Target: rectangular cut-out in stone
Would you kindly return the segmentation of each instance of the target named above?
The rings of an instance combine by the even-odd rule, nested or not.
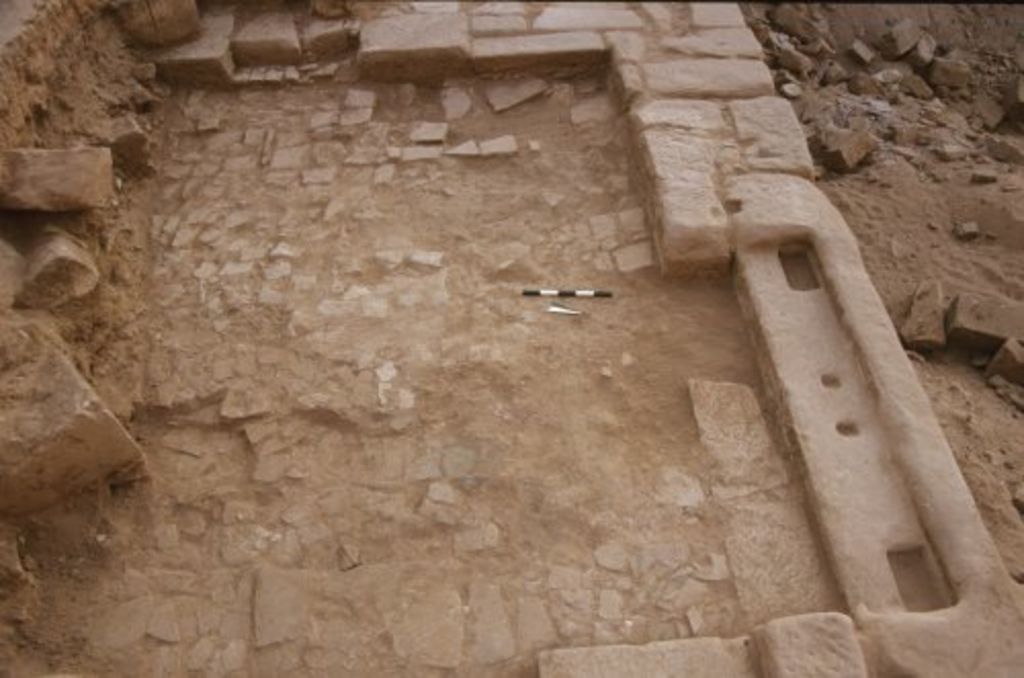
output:
[[[230,82],[234,66],[230,43],[235,24],[234,14],[206,14],[201,19],[200,35],[195,40],[163,51],[154,58],[159,74],[167,80],[187,84],[205,83],[210,84],[226,84]]]
[[[888,556],[890,566],[904,605],[908,611],[919,612],[942,609],[951,605],[951,597],[948,586],[942,573],[932,558],[929,550],[923,546],[914,546],[909,548],[889,549]]]
[[[726,128],[720,107],[717,103],[706,101],[690,100],[662,99],[651,101],[633,109],[631,115],[638,129],[660,126],[679,128],[691,133],[708,136],[715,136],[724,132]]]
[[[451,75],[463,74],[469,70],[469,49],[470,43],[467,19],[463,14],[408,14],[377,19],[367,22],[360,31],[359,70],[366,77],[385,80],[435,80]]]
[[[474,39],[472,46],[473,63],[478,71],[485,72],[556,68],[565,66],[584,67],[596,65],[606,61],[608,57],[606,46],[598,33],[592,32],[567,32],[548,34]]]
[[[755,394],[751,387],[741,384],[693,379],[689,381],[689,389],[702,445],[715,462],[717,483],[714,490],[715,495],[726,498],[778,486],[787,483],[787,474],[781,457],[775,449]]]
[[[868,678],[868,672],[853,622],[847,615],[833,612],[823,612],[779,618],[771,621],[756,629],[753,636],[756,641],[762,667],[768,678]]]
[[[745,27],[737,28],[721,28],[702,31],[679,37],[675,36],[663,38],[662,46],[685,55],[697,57],[742,58],[761,59],[763,49],[751,31]]]
[[[768,67],[761,61],[749,59],[730,59],[695,58],[644,64],[644,71],[647,84],[654,93],[690,98],[748,98],[774,94],[774,85]]]
[[[656,642],[641,646],[619,645],[557,649],[541,652],[539,658],[539,678],[644,678],[678,676],[690,678],[756,678],[758,674],[754,660],[748,648],[748,639],[742,637],[726,640],[715,638],[701,638]]]
[[[569,7],[552,7],[543,10],[533,22],[533,30],[538,31],[567,31],[590,30],[643,29],[643,22],[636,13],[628,9],[612,9],[600,8],[592,9]]]
[[[784,99],[772,96],[729,102],[739,140],[743,146],[743,155],[748,167],[753,170],[786,172],[809,178],[814,176],[813,162],[807,147],[803,130],[789,102]]]

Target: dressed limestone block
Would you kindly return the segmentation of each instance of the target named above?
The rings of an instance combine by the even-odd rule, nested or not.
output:
[[[739,140],[743,146],[743,156],[750,170],[784,172],[810,178],[814,175],[813,162],[809,153],[803,131],[789,102],[781,98],[772,96],[740,101],[733,101],[729,103]]]
[[[361,45],[358,57],[360,71],[364,77],[386,80],[434,80],[467,72],[469,68],[470,40],[467,19],[464,15],[436,14],[407,14],[371,20],[364,25],[360,35]]]

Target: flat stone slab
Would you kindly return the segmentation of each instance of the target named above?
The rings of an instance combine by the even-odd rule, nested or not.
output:
[[[631,116],[636,126],[640,129],[662,126],[681,129],[693,134],[705,136],[715,136],[727,130],[721,109],[717,103],[705,101],[692,100],[661,99],[649,102],[633,109]]]
[[[607,48],[597,32],[566,32],[535,35],[474,39],[472,46],[472,58],[476,69],[483,72],[556,68],[570,66],[587,67],[602,63],[607,59]]]
[[[765,673],[773,678],[867,678],[868,673],[864,658],[852,620],[846,615],[833,612],[826,612],[778,618],[769,622],[755,630],[754,636]]]
[[[951,306],[947,329],[947,336],[949,343],[973,349],[994,352],[1009,338],[1024,340],[1024,303],[989,297],[960,293]]]
[[[558,649],[541,652],[538,660],[540,678],[667,678],[671,677],[702,678],[754,678],[759,675],[745,638],[724,640],[717,638],[698,638],[692,639],[657,642],[639,646],[617,645]]]
[[[467,72],[469,68],[470,41],[467,20],[464,15],[432,14],[409,14],[377,19],[365,23],[360,34],[361,47],[357,58],[360,70],[365,77],[386,80],[434,80]]]
[[[730,102],[729,107],[732,113],[739,141],[743,144],[743,156],[750,170],[792,173],[810,179],[814,176],[813,162],[808,150],[803,130],[789,102],[781,98],[772,96],[748,100]]]
[[[579,9],[571,7],[553,7],[543,10],[533,23],[533,31],[566,31],[632,29],[643,29],[643,23],[639,16],[631,10],[625,9],[613,9],[595,8]]]
[[[485,96],[493,110],[499,113],[536,98],[548,90],[548,84],[543,80],[535,78],[521,79],[495,82],[487,85],[485,89]]]
[[[208,14],[201,18],[199,35],[194,41],[160,52],[154,59],[160,76],[166,80],[183,84],[227,84],[231,82],[234,65],[231,49],[231,38],[235,25],[234,14]]]
[[[726,28],[706,30],[680,37],[670,37],[662,40],[662,46],[682,54],[699,57],[744,58],[759,59],[762,55],[762,48],[751,31],[747,27],[741,28]]]
[[[691,27],[699,29],[704,28],[731,27],[744,26],[745,24],[742,13],[737,3],[721,2],[696,2],[690,3],[691,19]]]
[[[231,42],[234,58],[237,64],[250,66],[273,65],[293,65],[299,63],[302,55],[298,32],[294,19],[289,13],[268,13],[259,15],[246,23],[235,34]]]
[[[750,98],[774,94],[774,86],[771,75],[766,65],[759,60],[695,58],[691,59],[645,64],[643,68],[649,88],[659,94],[695,98]]]
[[[83,148],[62,150],[24,149],[0,151],[0,208],[23,210],[64,211],[97,208],[106,205],[113,193],[113,163],[109,148]]]
[[[37,325],[9,318],[0,329],[0,402],[4,403],[0,411],[0,513],[21,514],[41,509],[58,502],[64,497],[129,466],[143,463],[142,451],[61,350],[57,340]]]

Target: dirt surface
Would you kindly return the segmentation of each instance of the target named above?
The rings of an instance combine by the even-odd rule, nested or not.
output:
[[[967,89],[942,91],[934,99],[922,100],[905,94],[869,96],[852,94],[845,83],[824,86],[809,80],[802,81],[803,94],[792,103],[812,141],[825,124],[847,125],[859,118],[865,120],[880,144],[856,171],[841,174],[822,167],[819,185],[839,209],[857,237],[865,265],[897,328],[905,318],[914,289],[924,280],[940,280],[947,300],[962,291],[1024,300],[1024,167],[996,159],[989,150],[994,140],[1024,143],[1021,125],[1006,118],[996,129],[986,129],[975,109],[980,98],[1001,99],[1003,86],[1022,68],[1018,55],[1024,53],[1024,10],[1015,6],[897,5],[823,4],[815,9],[826,23],[836,59],[852,73],[862,69],[874,73],[888,65],[880,61],[867,69],[857,66],[845,51],[856,37],[871,45],[896,21],[909,18],[935,37],[940,49],[959,49],[972,68],[972,81]],[[1024,581],[1024,523],[1012,497],[1024,484],[1024,414],[986,385],[983,369],[986,358],[951,348],[925,356],[915,356],[918,372],[977,502],[1013,576]],[[983,235],[967,243],[954,236],[955,225],[976,222]],[[985,184],[974,182],[971,175],[981,167],[993,170],[997,181]],[[965,149],[962,158],[944,159],[938,149],[947,144]],[[766,21],[766,6],[752,4],[744,9],[751,19]]]

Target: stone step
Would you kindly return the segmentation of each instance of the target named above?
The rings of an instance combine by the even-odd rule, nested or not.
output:
[[[196,40],[164,51],[156,55],[154,59],[160,76],[165,80],[186,85],[199,84],[226,85],[231,83],[235,65],[231,50],[231,39],[235,26],[234,14],[229,13],[204,15],[200,21],[200,33]]]

